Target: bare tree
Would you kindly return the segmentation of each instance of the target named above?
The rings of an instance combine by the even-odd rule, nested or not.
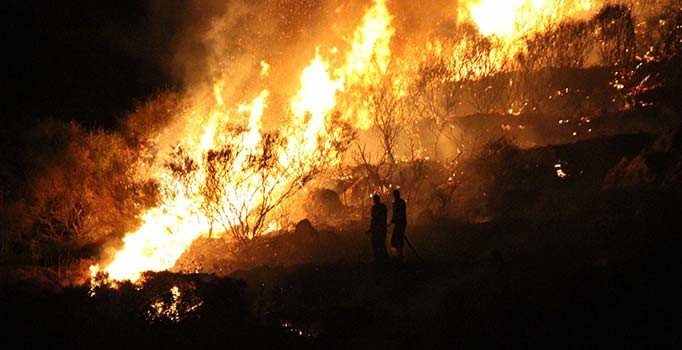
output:
[[[380,139],[384,151],[384,155],[390,163],[396,163],[396,148],[399,137],[404,127],[403,123],[404,111],[404,102],[401,97],[397,96],[394,90],[394,81],[391,75],[387,73],[382,79],[380,83],[369,88],[367,92],[368,106],[368,112],[370,113],[373,123],[373,127]]]
[[[417,141],[417,137],[410,137],[407,154],[407,162],[398,170],[398,178],[402,188],[404,188],[404,195],[415,203],[419,203],[421,193],[428,170],[426,164],[427,159],[420,154],[419,146]]]
[[[553,27],[551,31],[547,32],[550,37],[551,48],[548,53],[550,57],[549,66],[553,68],[583,68],[590,52],[594,44],[593,36],[591,35],[589,22],[583,21],[569,21],[560,23]]]
[[[583,68],[593,44],[593,38],[590,32],[591,28],[588,22],[581,21],[555,22],[549,21],[545,24],[546,31],[535,32],[524,37],[524,50],[516,55],[515,60],[517,71],[513,87],[518,110],[529,109],[533,111],[540,111],[551,100],[551,96],[557,91],[564,91],[571,86],[569,79],[576,73],[569,71]],[[581,100],[585,96],[580,96],[576,99]],[[576,101],[570,100],[569,104]]]
[[[348,143],[329,145],[319,140],[317,149],[313,152],[298,151],[287,149],[288,140],[275,133],[265,133],[256,149],[245,149],[239,137],[243,130],[235,130],[235,142],[228,143],[207,152],[201,162],[195,161],[179,148],[167,166],[182,188],[188,195],[197,196],[201,201],[200,210],[208,219],[211,224],[220,226],[221,231],[226,232],[238,243],[237,249],[245,249],[260,238],[267,227],[267,221],[271,212],[288,200],[328,166],[330,159],[348,148]],[[288,150],[286,163],[280,157],[283,150]]]
[[[382,156],[375,159],[367,149],[366,145],[356,144],[356,149],[353,155],[354,161],[365,170],[369,183],[382,188],[387,188],[390,183],[390,180],[396,168],[396,163],[388,161],[387,157]],[[368,187],[368,193],[374,191]]]
[[[465,129],[461,124],[461,119],[453,116],[448,122],[449,127],[446,129],[445,136],[451,144],[456,147],[456,153],[452,158],[447,161],[448,166],[452,166],[466,154],[471,155],[477,154],[480,150],[481,144],[485,131],[480,129],[468,128],[465,133]]]
[[[522,105],[532,111],[539,111],[547,100],[551,92],[552,79],[551,66],[555,55],[556,37],[549,32],[536,33],[524,38],[525,50],[516,55],[516,62],[519,68],[517,80],[519,83],[515,92],[519,95],[516,97],[522,100]]]
[[[433,156],[436,161],[440,158],[439,149],[440,142],[445,131],[449,126],[448,120],[461,103],[460,85],[443,57],[434,57],[433,59],[422,63],[418,71],[418,78],[415,83],[410,89],[410,94],[409,99],[416,115],[425,122],[427,127],[433,138]]]
[[[236,158],[241,154],[236,145],[231,145],[219,150],[211,151],[207,154],[206,165],[207,172],[205,184],[201,188],[206,207],[213,216],[222,226],[226,232],[230,232],[237,241],[243,244],[253,241],[261,235],[265,226],[265,219],[272,210],[299,190],[321,170],[315,166],[309,169],[305,167],[284,167],[280,166],[275,149],[279,140],[271,134],[266,134],[262,143],[262,149],[256,154],[249,154],[244,161],[244,166],[239,172],[234,166]]]
[[[635,36],[634,23],[631,12],[626,5],[607,5],[594,17],[593,21],[599,42],[599,52],[603,64],[612,67],[630,67],[634,61],[635,55]]]
[[[479,113],[490,113],[498,109],[505,109],[510,97],[509,76],[506,72],[511,68],[506,52],[507,48],[499,42],[483,36],[477,32],[470,31],[464,31],[468,45],[461,51],[463,64],[460,69],[462,73],[462,84],[465,89],[468,103]]]
[[[554,105],[568,115],[584,115],[590,112],[592,105],[588,90],[579,87],[585,85],[580,83],[582,79],[579,70],[583,69],[588,56],[594,45],[594,40],[589,23],[585,21],[571,21],[560,23],[554,27],[550,34],[553,38],[552,43],[550,64],[549,68],[552,89],[560,92],[554,99]]]

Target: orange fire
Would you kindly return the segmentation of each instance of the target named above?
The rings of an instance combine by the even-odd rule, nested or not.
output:
[[[138,229],[125,235],[122,246],[110,258],[90,267],[92,277],[103,273],[110,283],[127,280],[138,283],[143,272],[169,270],[196,239],[203,236],[219,237],[240,226],[246,226],[252,234],[270,232],[281,226],[261,215],[254,218],[252,214],[282,203],[291,192],[303,184],[302,177],[339,163],[342,155],[333,150],[332,144],[342,136],[341,128],[333,119],[335,110],[342,99],[353,91],[362,91],[378,84],[394,62],[400,67],[394,88],[397,96],[404,96],[411,77],[412,57],[401,61],[393,57],[391,44],[395,31],[386,0],[374,0],[355,30],[347,52],[342,60],[334,59],[337,47],[328,52],[320,45],[306,67],[300,71],[298,91],[290,96],[288,122],[273,135],[263,130],[261,121],[266,114],[271,93],[266,87],[248,101],[230,107],[223,97],[223,90],[228,82],[220,80],[212,84],[213,98],[194,101],[190,109],[178,117],[179,122],[173,131],[182,135],[177,149],[182,150],[189,168],[189,176],[181,182],[165,164],[172,160],[170,154],[158,160],[153,172],[163,191],[161,204],[143,213],[140,218],[142,223]],[[460,4],[459,20],[472,22],[481,34],[491,41],[492,48],[484,53],[488,60],[465,61],[465,52],[476,43],[466,36],[455,43],[453,51],[446,53],[442,42],[428,42],[422,50],[440,56],[450,55],[448,63],[460,65],[460,69],[451,71],[450,80],[471,79],[482,75],[485,69],[503,69],[503,62],[522,50],[520,37],[544,30],[547,21],[579,17],[589,13],[596,8],[593,0],[466,0]],[[370,129],[373,119],[362,101],[358,100],[344,106],[338,117],[359,129]],[[222,156],[229,160],[224,170],[229,176],[217,178],[211,163],[213,158]],[[265,82],[271,73],[271,63],[260,60],[260,79]],[[212,182],[215,193],[211,203],[207,203],[204,184]],[[267,165],[254,164],[253,159],[261,157],[268,154]],[[285,141],[267,144],[274,139]]]
[[[544,30],[547,23],[556,20],[579,16],[589,12],[595,8],[594,0],[570,0],[566,1],[546,0],[476,0],[468,2],[467,10],[461,12],[464,17],[473,20],[482,35],[489,36],[495,36],[505,39],[516,39],[525,34]]]
[[[586,18],[598,9],[597,0],[468,0],[462,2],[458,14],[460,23],[473,23],[480,34],[488,40],[489,46],[487,50],[472,52],[471,47],[479,44],[466,37],[457,42],[448,54],[452,54],[454,61],[458,61],[459,67],[452,70],[457,80],[464,79],[476,79],[484,76],[491,71],[498,72],[508,71],[514,68],[509,62],[513,62],[514,57],[526,49],[523,39],[534,34],[546,31],[553,25],[566,20]],[[430,44],[432,49],[443,50],[440,42]],[[460,62],[464,57],[469,57],[464,62]],[[470,59],[473,54],[477,59]]]
[[[201,114],[203,101],[181,118],[187,121],[180,144],[198,170],[192,173],[189,186],[182,184],[164,167],[160,166],[157,176],[162,188],[172,189],[164,197],[161,205],[144,212],[141,217],[142,224],[136,231],[128,233],[123,239],[123,244],[110,261],[90,267],[92,277],[104,272],[110,282],[129,280],[133,282],[139,281],[143,272],[169,270],[195,240],[213,231],[212,221],[202,204],[202,194],[197,184],[204,183],[209,175],[204,169],[209,151],[226,146],[238,145],[237,152],[231,160],[231,177],[220,184],[223,193],[218,204],[224,222],[235,224],[244,223],[258,226],[253,229],[267,232],[278,225],[273,223],[249,222],[249,213],[264,206],[265,202],[296,185],[297,175],[317,167],[322,168],[338,163],[341,155],[327,151],[339,132],[330,119],[338,95],[348,86],[371,83],[370,64],[376,62],[381,69],[385,69],[391,56],[389,45],[393,32],[390,16],[384,0],[377,0],[367,12],[355,33],[350,52],[343,66],[332,67],[319,51],[300,75],[300,88],[290,101],[292,115],[289,124],[281,132],[288,142],[269,150],[276,155],[275,169],[269,178],[262,174],[261,169],[247,162],[253,156],[264,152],[263,137],[260,122],[267,107],[269,91],[265,89],[251,101],[232,108],[226,106],[221,93],[225,82],[219,81],[213,87],[215,100],[207,113]],[[246,131],[233,135],[220,132],[226,125],[231,125],[231,120],[246,115]],[[266,78],[270,69],[268,62],[261,61],[261,77]],[[361,125],[369,122],[356,120]],[[231,227],[223,227],[224,232]]]

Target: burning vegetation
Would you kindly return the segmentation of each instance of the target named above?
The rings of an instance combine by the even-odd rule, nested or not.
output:
[[[271,305],[243,292],[244,286],[201,273],[227,274],[264,265],[285,267],[303,263],[357,260],[358,240],[372,193],[386,197],[398,187],[409,204],[410,225],[435,232],[432,236],[418,234],[416,242],[430,251],[431,258],[448,260],[449,240],[438,227],[451,227],[489,235],[493,228],[548,222],[556,232],[567,232],[560,224],[571,220],[587,232],[599,226],[610,232],[623,225],[593,217],[579,204],[600,198],[586,207],[601,214],[611,211],[611,191],[635,187],[680,193],[679,99],[682,45],[682,7],[676,1],[504,0],[427,1],[422,4],[385,0],[359,1],[230,1],[180,38],[172,67],[183,80],[182,88],[161,92],[138,104],[115,130],[93,130],[74,123],[44,122],[20,138],[29,146],[23,159],[9,160],[1,198],[4,227],[0,248],[6,266],[47,266],[53,268],[60,285],[86,286],[94,304],[115,293],[140,316],[134,320],[157,328],[178,323],[198,324],[211,307],[239,311],[231,325],[271,323],[305,339],[325,334],[322,326],[287,309],[291,291],[261,285],[261,293],[272,293]],[[522,256],[514,246],[543,237],[530,236],[515,239],[508,257],[470,237],[462,242],[491,260],[490,272],[510,280],[501,259]],[[455,264],[458,268],[479,260],[460,246]],[[212,288],[230,294],[233,300],[223,303],[211,296]],[[257,305],[255,320],[239,304]],[[509,294],[514,287],[496,285],[490,288]],[[263,316],[261,306],[279,316]],[[219,320],[218,310],[204,317]],[[23,269],[14,278],[37,271]],[[292,285],[307,283],[290,276]],[[249,283],[261,280],[246,273]],[[358,273],[345,265],[342,273]]]
[[[395,44],[395,15],[385,1],[370,3],[344,45],[318,44],[300,75],[288,103],[281,101],[287,94],[278,86],[269,89],[272,64],[261,58],[248,63],[255,77],[233,71],[228,62],[220,61],[224,68],[210,67],[214,74],[210,89],[197,88],[182,99],[183,108],[170,116],[169,126],[146,136],[151,159],[129,170],[158,185],[158,204],[139,213],[140,227],[123,236],[123,245],[91,269],[92,274],[105,273],[111,281],[138,280],[142,272],[169,270],[198,237],[205,236],[223,241],[230,252],[241,251],[265,234],[287,228],[301,212],[294,209],[303,197],[299,192],[314,187],[357,164],[365,169],[366,194],[384,191],[393,186],[407,187],[413,200],[423,191],[418,185],[427,173],[423,163],[431,159],[451,170],[453,176],[443,177],[441,187],[455,187],[457,163],[482,141],[461,125],[462,117],[469,113],[524,115],[530,113],[558,113],[569,118],[588,118],[596,113],[648,104],[639,98],[650,89],[665,87],[662,76],[636,74],[644,65],[676,58],[679,42],[678,13],[673,5],[663,6],[655,15],[668,17],[638,34],[634,18],[635,6],[577,1],[504,2],[494,1],[464,2],[428,33],[399,33],[401,42]],[[597,83],[584,84],[575,72],[586,69],[604,73],[601,84],[610,84],[616,92],[595,91]],[[236,92],[233,75],[243,74],[248,88]],[[237,102],[259,85],[267,86],[246,102]],[[206,37],[212,41],[225,23],[216,23]],[[640,26],[653,22],[644,16]],[[501,129],[509,131],[511,126],[503,124]],[[638,38],[649,42],[637,45]]]

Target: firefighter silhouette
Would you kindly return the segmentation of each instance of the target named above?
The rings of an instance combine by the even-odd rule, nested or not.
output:
[[[386,260],[388,256],[385,242],[387,233],[387,209],[386,205],[382,203],[379,195],[375,194],[372,197],[374,204],[371,209],[371,221],[368,233],[371,233],[371,240],[373,255],[375,261],[382,261]]]

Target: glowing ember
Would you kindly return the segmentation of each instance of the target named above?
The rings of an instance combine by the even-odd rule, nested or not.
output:
[[[178,286],[173,286],[170,290],[169,298],[157,298],[149,305],[149,309],[146,314],[147,319],[151,322],[163,320],[168,320],[172,322],[180,322],[184,316],[197,310],[203,305],[203,301],[195,297],[187,296],[183,295],[183,294]]]
[[[556,172],[556,176],[562,179],[564,179],[568,177],[568,173],[566,173],[562,167],[562,163],[556,163],[554,167]]]

